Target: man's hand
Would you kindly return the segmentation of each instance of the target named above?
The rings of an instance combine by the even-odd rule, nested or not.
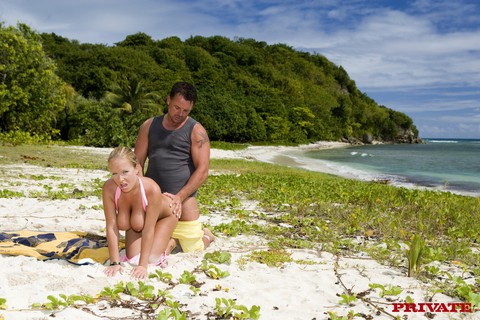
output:
[[[169,193],[165,192],[164,195],[171,199],[169,206],[171,208],[173,215],[174,215],[179,219],[181,218],[182,212],[182,201],[180,197],[176,195]]]

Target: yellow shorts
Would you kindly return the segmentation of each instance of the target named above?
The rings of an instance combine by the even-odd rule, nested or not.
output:
[[[193,221],[178,221],[175,229],[171,237],[178,240],[183,251],[184,252],[196,252],[204,250],[204,244],[203,239],[204,233],[201,222],[198,220]]]

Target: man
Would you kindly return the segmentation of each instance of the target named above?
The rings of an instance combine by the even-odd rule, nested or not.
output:
[[[171,200],[172,213],[179,219],[176,229],[173,233],[172,238],[178,241],[184,252],[199,251],[205,249],[215,238],[208,228],[203,228],[199,220],[200,214],[196,197],[197,190],[205,181],[208,176],[210,153],[210,144],[207,132],[203,126],[189,115],[197,99],[197,92],[193,85],[183,82],[177,82],[173,86],[167,98],[168,109],[166,114],[148,119],[141,125],[135,146],[135,153],[142,168],[142,174],[147,157],[148,165],[145,175],[156,181],[162,190]]]

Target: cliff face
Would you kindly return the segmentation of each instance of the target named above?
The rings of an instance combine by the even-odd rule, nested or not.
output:
[[[416,134],[410,129],[403,129],[399,128],[397,136],[395,137],[393,142],[398,143],[421,144],[424,141]]]
[[[398,132],[396,136],[391,139],[376,139],[369,133],[365,133],[361,139],[353,138],[355,137],[350,137],[342,139],[342,142],[346,142],[352,144],[364,144],[387,143],[396,143],[403,144],[401,143],[412,144],[422,144],[423,140],[411,129],[404,129],[398,128]]]

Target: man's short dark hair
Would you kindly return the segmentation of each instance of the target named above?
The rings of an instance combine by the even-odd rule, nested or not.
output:
[[[191,101],[193,106],[196,103],[197,99],[197,92],[195,88],[192,84],[185,82],[176,82],[173,86],[171,90],[169,95],[172,100],[177,94],[180,94],[185,100],[190,101]]]

